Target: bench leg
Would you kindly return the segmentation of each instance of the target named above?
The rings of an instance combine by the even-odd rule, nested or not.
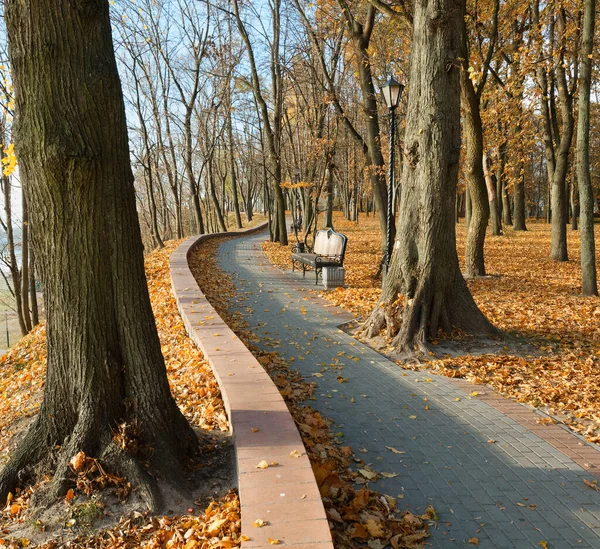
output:
[[[303,278],[305,278],[305,276],[306,268],[304,264],[303,265]]]
[[[315,266],[315,285],[319,284],[318,283],[318,278],[319,268],[318,270]]]

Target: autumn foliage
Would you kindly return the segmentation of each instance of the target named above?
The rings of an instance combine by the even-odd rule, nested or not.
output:
[[[180,242],[172,241],[164,249],[151,253],[146,260],[146,272],[151,299],[172,391],[185,416],[195,427],[206,430],[228,431],[228,422],[220,392],[209,365],[187,335],[170,287],[169,256]],[[203,547],[225,548],[238,547],[241,541],[240,526],[240,504],[236,494],[231,492],[221,499],[213,502],[202,512],[188,508],[189,514],[175,517],[156,517],[137,512],[120,518],[115,526],[92,535],[76,530],[77,520],[64,525],[69,542],[65,543],[52,541],[39,546],[49,549],[62,547],[132,549],[139,547],[185,549],[199,549]],[[39,409],[44,381],[46,355],[44,326],[41,326],[14,346],[0,361],[0,466],[6,461],[13,444],[13,436],[22,430]],[[117,497],[125,500],[132,488],[127,481],[104,470],[101,463],[92,457],[80,453],[71,460],[73,488],[69,490],[65,499],[65,513],[73,513],[76,505],[101,489],[111,488]],[[0,546],[15,548],[29,546],[32,542],[27,538],[9,541],[3,538],[1,531],[16,523],[26,524],[32,520],[27,512],[29,499],[37,487],[30,487],[10,496],[0,509]],[[115,438],[123,434],[116,432]]]

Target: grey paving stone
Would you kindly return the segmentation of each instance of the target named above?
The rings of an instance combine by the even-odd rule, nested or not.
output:
[[[441,521],[433,528],[428,548],[468,547],[467,538],[478,536],[481,547],[497,549],[522,549],[539,547],[538,542],[546,538],[551,548],[587,547],[600,548],[600,494],[585,487],[583,480],[593,478],[569,458],[513,420],[479,399],[470,397],[444,377],[403,369],[339,330],[337,324],[345,320],[332,314],[332,310],[312,301],[308,289],[314,289],[314,278],[281,273],[269,264],[259,248],[265,234],[225,242],[219,249],[219,266],[229,273],[245,299],[237,301],[235,309],[261,341],[257,345],[266,350],[275,350],[306,378],[318,382],[314,400],[307,403],[331,418],[343,436],[341,442],[352,446],[357,456],[380,472],[395,472],[400,476],[371,483],[371,488],[396,496],[404,495],[398,506],[423,511],[431,502],[437,511]],[[393,454],[386,445],[407,453],[401,455]],[[517,503],[538,505],[535,509],[519,507]],[[348,380],[339,384],[337,375],[341,375]],[[322,371],[322,379],[311,375]],[[331,368],[332,363],[344,368]]]

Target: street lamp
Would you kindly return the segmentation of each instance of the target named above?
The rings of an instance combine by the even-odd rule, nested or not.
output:
[[[384,274],[387,274],[393,249],[394,215],[393,193],[394,189],[395,140],[396,127],[395,118],[395,111],[399,103],[402,93],[404,89],[404,85],[395,80],[394,76],[390,76],[387,82],[381,86],[381,91],[389,111],[390,118],[389,131],[389,150],[387,202],[387,221],[386,244],[386,249],[384,261]]]

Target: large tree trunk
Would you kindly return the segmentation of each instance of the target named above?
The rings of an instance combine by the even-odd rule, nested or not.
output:
[[[580,222],[582,286],[582,294],[587,295],[598,295],[595,250],[594,221],[594,197],[590,174],[589,149],[590,114],[590,95],[592,68],[592,58],[595,17],[595,0],[585,0],[581,55],[581,64],[577,134],[577,147],[576,158],[580,208]]]
[[[465,0],[441,0],[433,4],[424,0],[417,0],[414,5],[414,30],[410,66],[410,87],[404,151],[405,159],[401,185],[400,212],[394,249],[389,270],[384,282],[381,300],[363,327],[367,336],[372,336],[386,328],[396,347],[411,354],[417,349],[426,350],[426,341],[436,337],[440,328],[448,334],[456,327],[467,333],[493,333],[494,328],[478,309],[460,272],[456,248],[454,217],[460,147],[460,68],[458,62],[449,62],[460,57],[461,28],[465,9]]]
[[[15,143],[30,213],[33,244],[36,251],[47,311],[47,370],[43,404],[36,419],[0,475],[0,502],[32,473],[34,464],[41,462],[47,466],[35,468],[38,475],[53,469],[54,477],[45,494],[48,499],[65,493],[70,459],[79,451],[100,458],[108,469],[127,477],[140,491],[149,508],[161,508],[161,497],[156,483],[133,454],[123,451],[113,439],[115,426],[125,423],[137,425],[139,443],[150,445],[153,451],[148,457],[155,475],[183,486],[183,460],[198,448],[197,438],[171,396],[145,280],[142,244],[136,210],[124,105],[113,51],[108,1],[73,2],[69,0],[19,0],[6,3],[6,22],[16,101]]]

